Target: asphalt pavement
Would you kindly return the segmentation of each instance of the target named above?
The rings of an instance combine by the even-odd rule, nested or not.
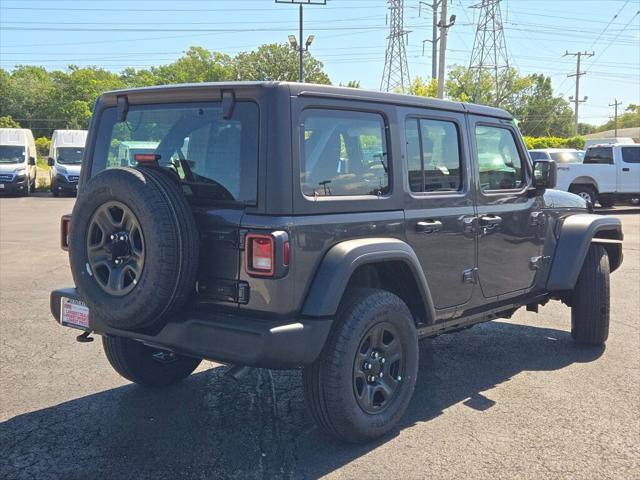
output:
[[[238,382],[224,376],[225,367],[206,361],[187,381],[163,390],[150,390],[131,384],[112,371],[98,341],[86,344],[75,342],[76,332],[56,325],[49,312],[49,291],[72,283],[66,254],[59,249],[59,217],[71,210],[74,199],[45,196],[0,199],[0,479],[261,479],[284,478],[393,479],[640,479],[640,209],[628,207],[605,211],[622,219],[625,236],[623,266],[612,275],[612,322],[606,349],[575,347],[569,334],[570,309],[553,301],[537,313],[519,311],[513,318],[480,325],[465,331],[420,342],[420,370],[415,395],[399,428],[380,441],[360,447],[338,443],[319,432],[304,407],[300,372],[255,370]]]

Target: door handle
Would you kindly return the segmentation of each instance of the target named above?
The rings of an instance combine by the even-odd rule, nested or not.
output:
[[[433,220],[425,220],[423,221],[417,221],[415,229],[417,233],[423,233],[427,234],[432,233],[439,231],[444,227],[441,221]]]
[[[494,227],[500,225],[502,222],[502,218],[498,216],[492,215],[488,215],[480,218],[480,222],[481,226],[486,227]]]
[[[625,167],[621,169],[623,170],[621,171],[625,172],[629,172],[630,170],[630,168]]]

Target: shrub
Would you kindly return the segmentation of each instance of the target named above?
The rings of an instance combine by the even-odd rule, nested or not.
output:
[[[40,137],[35,140],[36,150],[37,148],[38,157],[41,158],[46,159],[48,156],[51,143],[51,140],[46,137]]]
[[[580,136],[576,136],[567,138],[557,137],[531,137],[525,136],[524,139],[528,150],[529,149],[560,148],[570,148],[581,149],[584,147],[585,141],[584,137]]]

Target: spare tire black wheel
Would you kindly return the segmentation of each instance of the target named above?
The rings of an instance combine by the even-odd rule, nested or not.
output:
[[[199,244],[198,233],[192,212],[178,183],[165,172],[152,168],[112,168],[99,173],[86,184],[74,207],[69,242],[70,265],[77,290],[89,307],[91,317],[96,317],[112,328],[131,330],[156,330],[164,326],[167,320],[194,292],[197,272]]]

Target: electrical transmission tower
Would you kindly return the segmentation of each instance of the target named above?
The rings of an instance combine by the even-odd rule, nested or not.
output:
[[[385,58],[385,64],[380,89],[383,91],[393,91],[398,89],[403,92],[409,88],[410,82],[406,53],[405,44],[409,31],[404,29],[404,0],[388,0],[389,18],[389,33]]]
[[[483,0],[478,4],[474,5],[470,8],[478,8],[480,13],[469,68],[474,86],[473,99],[478,102],[479,88],[487,72],[492,78],[494,93],[493,104],[497,106],[503,101],[504,92],[508,86],[503,84],[502,73],[509,68],[509,64],[502,20],[500,0]]]

